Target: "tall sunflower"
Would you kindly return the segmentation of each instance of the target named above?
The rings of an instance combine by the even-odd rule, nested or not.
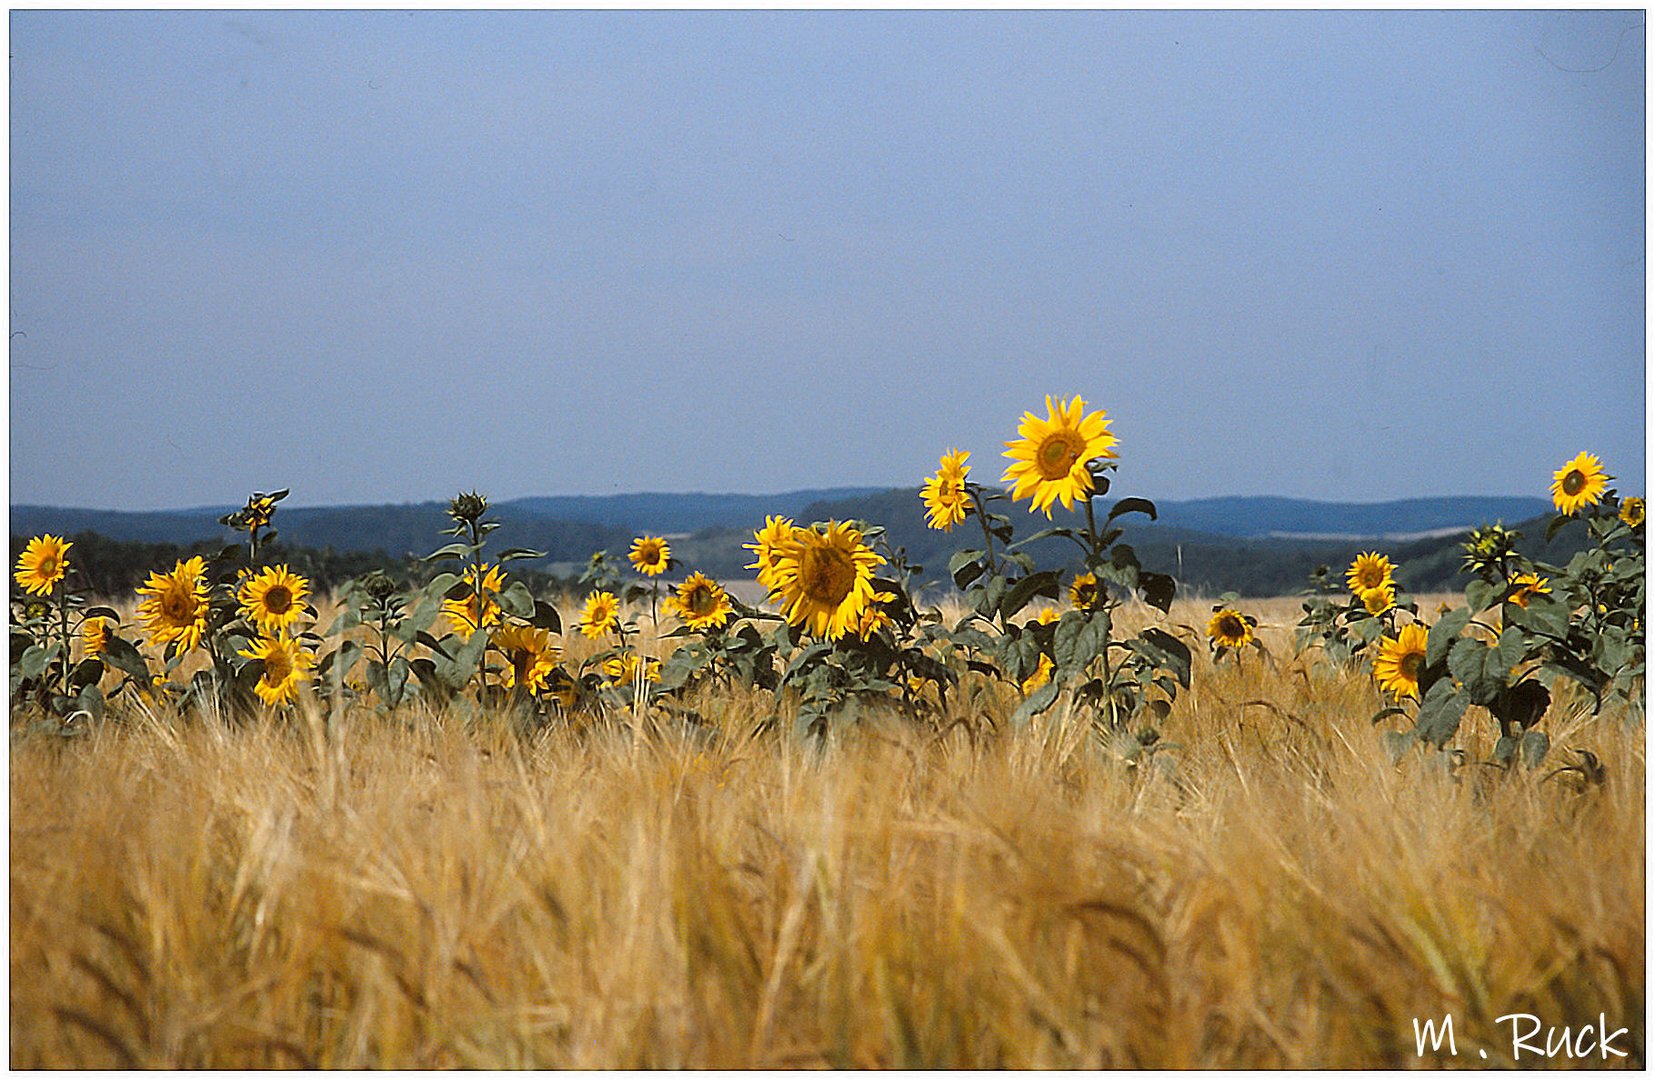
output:
[[[651,577],[661,574],[669,568],[670,560],[670,547],[663,538],[646,536],[635,539],[628,557],[633,566],[641,573]]]
[[[970,453],[952,449],[940,459],[938,473],[927,478],[922,487],[921,495],[928,512],[928,526],[934,530],[951,531],[953,526],[964,521],[970,507],[970,500],[966,487],[966,479],[971,467],[965,463]]]
[[[63,579],[68,568],[67,553],[73,542],[49,534],[30,539],[21,555],[16,566],[15,580],[28,594],[47,595]]]
[[[1402,627],[1396,638],[1381,637],[1379,652],[1373,662],[1373,674],[1379,686],[1397,697],[1419,698],[1419,677],[1425,662],[1428,632],[1425,626],[1415,623]]]
[[[1366,552],[1358,555],[1347,571],[1347,583],[1353,595],[1360,597],[1364,592],[1392,584],[1394,567],[1387,556],[1374,552]]]
[[[614,594],[604,591],[594,591],[586,598],[579,620],[579,624],[583,635],[591,639],[601,638],[616,629],[619,619],[619,603]]]
[[[508,688],[520,686],[529,693],[539,693],[546,689],[559,657],[559,650],[551,641],[549,632],[544,629],[522,624],[511,624],[496,631],[491,642],[506,658],[508,666],[503,673],[504,685]]]
[[[1253,625],[1244,615],[1233,609],[1224,608],[1214,613],[1208,625],[1207,632],[1208,637],[1215,646],[1232,649],[1240,649],[1254,640]]]
[[[152,645],[161,646],[176,643],[180,652],[186,652],[197,647],[206,629],[209,611],[209,588],[206,578],[206,563],[202,556],[178,561],[173,571],[165,575],[152,572],[145,584],[136,590],[142,598],[136,611]]]
[[[697,570],[676,588],[676,595],[669,597],[668,602],[685,625],[695,630],[718,629],[726,625],[733,611],[730,599],[723,587]]]
[[[497,625],[502,621],[503,613],[494,595],[505,589],[504,571],[497,565],[483,564],[482,569],[482,584],[483,594],[480,605],[476,587],[478,568],[467,566],[462,577],[469,589],[463,597],[458,599],[446,599],[442,602],[441,611],[448,621],[451,633],[469,636],[477,630]]]
[[[774,586],[775,567],[783,545],[792,539],[796,530],[791,519],[779,516],[767,516],[765,526],[754,532],[756,543],[742,545],[756,555],[756,562],[744,568],[757,571],[757,581],[768,589]]]
[[[1562,515],[1573,515],[1586,506],[1596,503],[1606,489],[1608,476],[1596,456],[1583,452],[1578,454],[1555,473],[1551,485],[1551,494],[1556,508]]]
[[[309,582],[302,576],[291,573],[285,564],[265,569],[244,581],[237,593],[242,612],[266,635],[277,635],[284,632],[304,614],[306,600],[309,594]]]
[[[282,636],[260,638],[238,654],[246,658],[263,662],[263,670],[254,688],[255,694],[268,705],[277,706],[296,701],[300,683],[310,679],[316,658],[295,639]]]
[[[1085,401],[1078,396],[1070,401],[1046,396],[1047,419],[1027,411],[1019,425],[1019,440],[1005,443],[1005,456],[1013,460],[1001,480],[1012,484],[1013,499],[1031,499],[1031,512],[1038,508],[1051,518],[1053,501],[1061,499],[1066,509],[1072,509],[1075,501],[1089,498],[1094,486],[1087,463],[1100,458],[1114,458],[1117,439],[1109,430],[1104,409],[1085,415]]]
[[[1358,596],[1369,614],[1377,616],[1393,607],[1395,603],[1395,589],[1393,584],[1387,583],[1377,587],[1363,590]]]
[[[783,606],[783,613],[791,625],[802,626],[817,637],[836,639],[856,628],[862,611],[874,598],[873,569],[886,561],[862,542],[862,533],[847,523],[834,522],[822,529],[798,529],[782,547],[776,561],[771,589]]]

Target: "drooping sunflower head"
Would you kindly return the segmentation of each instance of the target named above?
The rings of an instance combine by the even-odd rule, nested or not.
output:
[[[1425,663],[1428,632],[1424,626],[1414,623],[1403,627],[1396,638],[1386,637],[1381,638],[1379,651],[1373,662],[1373,674],[1380,688],[1399,698],[1408,697],[1418,699],[1420,675]]]
[[[1644,525],[1646,513],[1644,499],[1640,497],[1629,497],[1622,502],[1618,514],[1619,519],[1631,528],[1636,529]]]
[[[481,569],[482,595],[479,601],[477,585],[479,574],[477,567],[467,567],[461,578],[469,588],[461,598],[443,600],[441,609],[448,622],[451,633],[468,637],[478,630],[499,625],[504,615],[495,596],[505,588],[505,577],[502,568],[497,565],[483,564]]]
[[[756,562],[744,568],[757,571],[757,581],[768,589],[773,587],[775,566],[783,544],[791,540],[796,530],[791,519],[778,516],[767,516],[765,527],[755,531],[755,543],[742,545],[755,554]]]
[[[726,625],[733,611],[730,599],[723,587],[697,570],[676,588],[675,595],[669,598],[670,604],[684,624],[695,630],[717,629]]]
[[[1089,611],[1097,608],[1102,596],[1095,573],[1088,571],[1077,575],[1071,584],[1069,594],[1071,605],[1076,609]]]
[[[1526,609],[1532,596],[1550,593],[1549,579],[1543,578],[1532,572],[1524,572],[1513,577],[1511,584],[1517,587],[1510,597],[1510,602]]]
[[[1347,571],[1347,583],[1353,595],[1360,597],[1364,592],[1392,584],[1394,568],[1388,557],[1375,552],[1367,552],[1358,555]]]
[[[209,589],[204,558],[196,556],[178,561],[173,571],[164,575],[152,572],[145,584],[136,589],[141,598],[137,611],[151,644],[159,647],[176,643],[180,653],[196,648],[206,628],[209,612]]]
[[[966,487],[966,479],[971,467],[964,463],[971,453],[952,449],[940,459],[938,472],[925,480],[921,494],[928,513],[929,528],[950,532],[953,526],[964,521],[970,509],[970,499]]]
[[[1089,498],[1094,486],[1088,464],[1095,459],[1116,457],[1113,447],[1119,441],[1109,430],[1104,409],[1086,415],[1084,400],[1077,396],[1071,401],[1046,397],[1048,417],[1043,419],[1027,411],[1019,425],[1019,440],[1007,442],[1004,456],[1013,459],[1001,480],[1012,485],[1013,499],[1031,499],[1031,512],[1037,508],[1051,517],[1053,501],[1061,500],[1066,509],[1072,509],[1075,501]]]
[[[1241,649],[1254,639],[1252,623],[1243,615],[1234,609],[1222,608],[1213,614],[1207,629],[1207,635],[1214,646],[1232,649]]]
[[[651,577],[661,574],[669,568],[670,558],[670,548],[664,539],[658,537],[644,536],[635,539],[628,557],[634,568],[641,573]]]
[[[1578,454],[1555,473],[1551,485],[1551,493],[1555,507],[1562,515],[1573,515],[1583,508],[1596,503],[1605,491],[1609,478],[1596,456],[1583,452]]]
[[[105,616],[91,616],[82,622],[81,633],[85,654],[89,658],[100,657],[107,648],[110,635],[110,622]]]
[[[1395,603],[1395,591],[1394,584],[1389,583],[1363,591],[1358,595],[1365,609],[1370,615],[1379,615],[1393,607]]]
[[[862,534],[851,525],[834,521],[823,527],[795,530],[793,537],[782,545],[775,566],[771,588],[782,604],[784,615],[791,625],[801,626],[817,637],[836,639],[856,628],[863,609],[874,598],[873,569],[886,561],[862,542]]]
[[[16,568],[15,579],[20,587],[29,594],[46,595],[63,579],[68,569],[67,552],[74,542],[49,534],[31,539],[20,556]]]
[[[582,634],[591,639],[599,639],[616,629],[619,619],[619,602],[613,593],[602,591],[595,591],[585,599],[579,621]]]
[[[279,706],[296,701],[300,684],[310,679],[316,659],[298,640],[282,636],[260,638],[238,654],[249,659],[261,661],[263,666],[261,675],[254,687],[255,694],[268,705]]]
[[[506,659],[508,666],[503,673],[503,683],[508,688],[520,686],[530,693],[539,693],[545,689],[559,659],[559,650],[551,641],[550,633],[546,629],[515,623],[500,628],[493,634],[492,643]]]
[[[309,594],[309,582],[302,576],[291,573],[285,564],[265,569],[243,581],[238,592],[240,607],[245,616],[269,636],[283,632],[304,614],[306,598]]]
[[[887,592],[876,592],[871,601],[862,611],[858,618],[856,628],[859,638],[863,641],[867,641],[881,629],[894,625],[894,620],[884,605],[896,600],[895,594]]]

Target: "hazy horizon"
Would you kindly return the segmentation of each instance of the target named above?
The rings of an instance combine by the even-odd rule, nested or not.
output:
[[[130,510],[240,504],[249,492],[290,485],[292,507],[425,502],[475,487],[500,497],[918,486],[948,448],[972,450],[973,479],[997,485],[1020,416],[1052,395],[1080,395],[1109,414],[1122,456],[1114,492],[1174,501],[1254,495],[1370,503],[1481,492],[1545,497],[1553,472],[1582,449],[1599,455],[1626,495],[1645,487],[1645,40],[1642,11],[654,11],[12,11],[10,27],[10,502]]]

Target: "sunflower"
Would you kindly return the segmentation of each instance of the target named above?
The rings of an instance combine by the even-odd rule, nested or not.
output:
[[[273,635],[283,632],[304,613],[305,601],[309,593],[309,583],[304,577],[291,573],[285,565],[268,568],[245,580],[237,592],[242,611],[249,620],[255,623],[264,634]]]
[[[1254,640],[1252,625],[1246,617],[1236,610],[1225,608],[1216,611],[1209,622],[1207,634],[1214,646],[1238,650]]]
[[[1054,608],[1047,607],[1039,611],[1033,619],[1025,625],[1032,626],[1038,624],[1051,624],[1059,622],[1061,618],[1061,612]]]
[[[602,591],[595,591],[589,595],[584,603],[579,622],[582,634],[591,639],[601,638],[616,628],[619,620],[619,603],[614,594]]]
[[[1373,663],[1373,674],[1380,687],[1398,697],[1419,697],[1419,676],[1425,660],[1428,634],[1426,627],[1416,623],[1404,626],[1396,638],[1382,637],[1379,652]]]
[[[1630,527],[1635,529],[1640,527],[1644,524],[1646,513],[1644,499],[1639,497],[1629,497],[1621,505],[1618,516],[1621,521]]]
[[[1084,414],[1085,401],[1077,396],[1071,402],[1046,396],[1047,420],[1027,411],[1019,425],[1019,440],[1005,443],[1004,456],[1014,460],[1001,479],[1012,484],[1013,499],[1031,499],[1031,512],[1038,507],[1050,518],[1053,500],[1061,499],[1066,509],[1072,509],[1076,499],[1088,499],[1094,487],[1088,463],[1096,459],[1117,457],[1112,448],[1118,441],[1108,428],[1105,410]]]
[[[107,648],[110,634],[109,620],[102,616],[93,616],[85,619],[81,627],[81,633],[86,657],[100,657]]]
[[[670,556],[670,548],[663,538],[644,536],[636,538],[628,557],[635,569],[648,576],[655,576],[664,572],[669,568]]]
[[[65,576],[68,566],[66,555],[73,542],[49,534],[30,539],[18,560],[15,576],[18,585],[30,594],[47,595]]]
[[[1392,584],[1393,565],[1387,557],[1376,552],[1359,553],[1347,571],[1347,582],[1352,594],[1359,597],[1366,591]]]
[[[1549,580],[1531,572],[1524,572],[1513,577],[1510,584],[1518,587],[1509,598],[1510,602],[1526,609],[1532,596],[1550,593]]]
[[[1049,682],[1055,667],[1054,663],[1050,656],[1041,653],[1036,670],[1020,684],[1022,692],[1027,695]]]
[[[296,701],[299,683],[311,679],[310,669],[315,665],[315,657],[295,639],[282,636],[260,638],[238,654],[246,658],[263,662],[263,671],[253,690],[267,705],[276,706]]]
[[[726,624],[733,611],[729,596],[722,586],[697,571],[676,588],[676,595],[668,597],[668,605],[674,609],[684,624],[695,630],[720,629]]]
[[[1555,473],[1551,486],[1552,499],[1559,513],[1572,516],[1581,509],[1598,501],[1605,489],[1608,478],[1597,456],[1583,452],[1578,454]]]
[[[755,553],[756,561],[744,568],[757,571],[757,581],[768,589],[773,587],[776,563],[783,545],[792,540],[796,530],[791,519],[778,516],[767,516],[765,527],[754,532],[756,543],[742,545]]]
[[[1379,615],[1393,607],[1395,603],[1395,589],[1393,584],[1387,583],[1377,587],[1364,590],[1358,595],[1366,611],[1371,615]]]
[[[441,610],[448,620],[451,633],[469,636],[476,630],[497,625],[502,621],[503,613],[494,596],[505,588],[505,577],[500,566],[484,564],[482,568],[482,594],[480,606],[476,587],[478,567],[467,567],[462,578],[469,589],[462,599],[444,599]]]
[[[152,645],[161,646],[177,643],[180,653],[196,648],[206,628],[209,611],[209,592],[204,558],[196,556],[188,560],[178,561],[173,571],[165,575],[152,572],[145,585],[135,590],[142,597],[137,612]]]
[[[861,640],[866,641],[881,629],[894,625],[894,621],[883,605],[895,600],[895,594],[887,592],[877,592],[872,598],[872,602],[866,606],[858,617],[856,629]]]
[[[548,681],[558,661],[559,651],[551,642],[549,632],[544,629],[522,624],[512,624],[497,630],[493,636],[492,644],[504,655],[509,665],[503,673],[504,685],[508,688],[520,686],[530,693],[539,693],[546,689]]]
[[[602,671],[610,678],[610,686],[623,686],[632,684],[638,679],[639,659],[638,654],[629,652],[603,661]],[[647,682],[660,682],[660,660],[651,659],[646,662],[643,676]]]
[[[804,627],[818,637],[837,639],[857,627],[862,611],[874,598],[873,569],[886,561],[863,543],[861,533],[849,524],[829,522],[825,529],[799,529],[781,547],[775,563],[771,591],[783,605],[783,612],[790,624]]]
[[[1069,598],[1072,606],[1077,609],[1089,611],[1095,609],[1102,597],[1096,575],[1091,572],[1085,572],[1076,576],[1070,587]]]
[[[938,474],[927,478],[922,487],[921,495],[928,512],[928,524],[931,529],[946,531],[965,520],[970,506],[970,501],[965,484],[971,466],[964,464],[970,453],[952,449],[940,459]]]

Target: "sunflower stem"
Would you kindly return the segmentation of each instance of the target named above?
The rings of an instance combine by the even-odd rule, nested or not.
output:
[[[985,551],[990,575],[998,575],[998,568],[995,561],[993,539],[987,520],[986,508],[979,489],[977,485],[968,483],[967,488],[971,493],[979,521],[985,537]]]
[[[61,676],[61,686],[64,692],[64,697],[68,696],[68,680],[70,669],[70,642],[68,624],[68,599],[67,572],[63,581],[58,582],[57,591],[59,602],[60,628],[62,639]]]

